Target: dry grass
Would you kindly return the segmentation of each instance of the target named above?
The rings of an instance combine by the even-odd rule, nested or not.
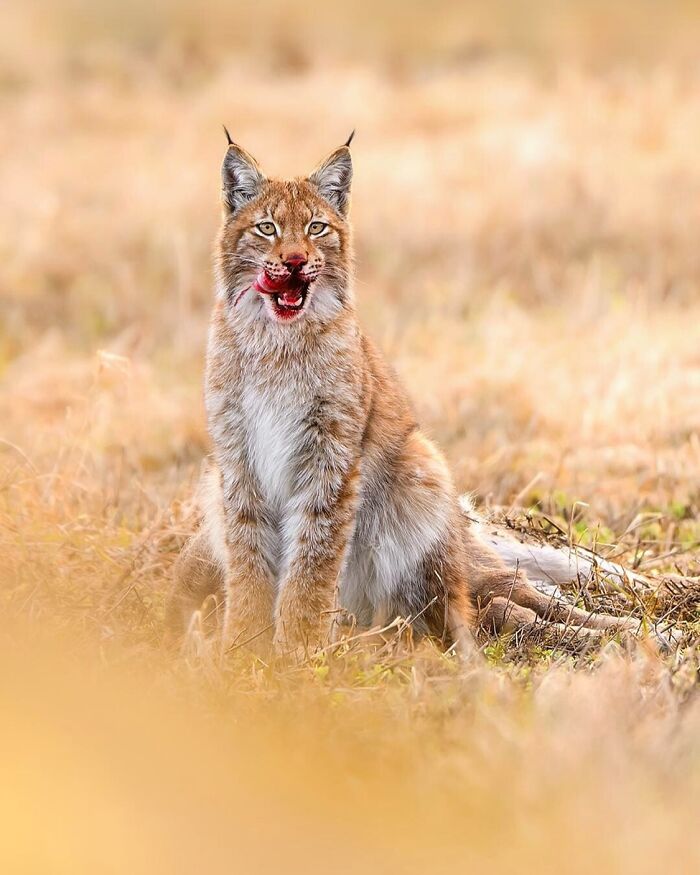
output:
[[[33,1],[4,8],[0,48],[0,303],[0,596],[4,618],[0,654],[10,680],[1,690],[3,871],[53,873],[274,871],[529,871],[694,871],[700,864],[694,833],[700,782],[697,590],[682,585],[700,574],[700,345],[698,40],[700,24],[691,2],[597,3],[361,3],[317,9],[298,4],[125,4]],[[354,211],[361,317],[408,382],[422,420],[447,451],[460,486],[521,521],[524,507],[547,536],[581,540],[653,576],[660,588],[640,604],[622,592],[604,604],[679,621],[687,646],[672,658],[610,645],[596,655],[490,642],[483,663],[462,667],[424,645],[415,652],[389,648],[378,660],[357,647],[291,673],[221,671],[202,652],[174,660],[158,648],[168,570],[192,523],[191,494],[207,444],[201,402],[202,353],[210,295],[209,245],[215,229],[223,120],[273,173],[303,172],[357,127]]]

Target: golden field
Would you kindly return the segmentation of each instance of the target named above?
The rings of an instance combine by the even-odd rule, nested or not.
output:
[[[0,45],[0,648],[4,679],[0,684],[0,871],[11,873],[387,872],[647,872],[700,870],[695,830],[700,792],[699,608],[700,480],[700,13],[692,2],[563,2],[286,4],[17,1],[4,5]],[[595,654],[490,641],[481,659],[463,667],[425,646],[376,658],[358,648],[281,675],[261,666],[244,674],[213,663],[205,647],[176,657],[159,647],[170,566],[194,522],[193,491],[207,444],[201,396],[204,340],[211,293],[210,250],[217,223],[223,122],[272,174],[306,173],[354,128],[357,294],[362,321],[405,378],[423,423],[446,451],[461,489],[515,520],[590,546],[649,575],[659,592],[616,597],[638,612],[676,624],[684,646],[669,656],[612,642]]]

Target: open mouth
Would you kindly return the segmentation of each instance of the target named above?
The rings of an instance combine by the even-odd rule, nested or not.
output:
[[[289,320],[300,314],[304,308],[306,302],[310,281],[301,276],[297,271],[284,278],[272,278],[263,270],[255,280],[254,289],[267,297],[271,304],[275,316],[281,320]]]

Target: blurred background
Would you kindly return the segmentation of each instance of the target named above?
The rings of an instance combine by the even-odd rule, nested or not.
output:
[[[207,445],[201,392],[206,325],[212,297],[211,248],[219,217],[219,169],[225,146],[222,123],[271,175],[306,174],[356,127],[353,149],[357,296],[362,322],[407,382],[421,420],[449,457],[458,485],[488,507],[556,521],[569,535],[651,573],[697,577],[700,530],[700,10],[695,0],[452,0],[301,3],[162,0],[4,0],[0,33],[0,523],[2,646],[16,681],[5,690],[7,768],[15,768],[5,807],[15,835],[9,872],[158,872],[222,870],[237,846],[221,811],[241,809],[250,837],[249,791],[274,795],[292,743],[278,727],[294,725],[299,715],[255,674],[243,696],[230,676],[210,667],[205,679],[157,650],[169,567],[194,523],[193,490]],[[467,682],[436,657],[391,668],[351,667],[330,685],[323,668],[298,695],[310,716],[279,807],[280,842],[300,841],[300,858],[267,859],[246,871],[310,870],[331,858],[336,871],[356,871],[380,857],[383,871],[409,872],[431,858],[443,872],[464,861],[508,868],[515,860],[572,871],[597,859],[606,871],[651,871],[679,852],[692,871],[692,804],[700,786],[696,662],[610,666],[591,679],[546,655],[528,666],[499,663],[491,673]],[[323,765],[303,803],[313,813],[296,821],[293,779],[307,784],[306,753]],[[241,717],[275,700],[269,748]],[[207,745],[232,723],[239,727],[231,753],[214,756]],[[51,811],[52,830],[36,842],[38,812]],[[340,752],[326,750],[325,731],[345,739]],[[407,826],[412,838],[397,846],[386,836]],[[326,708],[343,698],[342,727]],[[256,775],[240,745],[268,770]],[[374,798],[363,820],[355,804]],[[127,718],[140,696],[149,704]],[[431,840],[419,841],[427,817]],[[556,764],[559,780],[543,779]]]
[[[5,4],[0,46],[1,153],[0,284],[3,306],[0,365],[11,394],[3,397],[5,428],[31,457],[54,452],[65,433],[67,409],[76,428],[93,403],[90,459],[104,478],[117,467],[122,478],[141,471],[164,475],[198,460],[206,446],[200,398],[203,341],[211,297],[210,251],[218,219],[219,168],[225,144],[221,123],[273,174],[305,174],[356,127],[354,205],[358,266],[357,290],[363,322],[408,380],[422,419],[449,453],[459,484],[491,504],[528,503],[559,490],[565,498],[593,502],[596,519],[611,521],[641,499],[658,509],[697,501],[700,363],[696,333],[700,255],[697,239],[700,199],[698,42],[700,23],[695,2],[480,2],[282,3],[29,1]],[[95,364],[110,385],[93,386]]]

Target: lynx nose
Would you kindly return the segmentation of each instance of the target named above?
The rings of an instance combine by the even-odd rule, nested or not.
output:
[[[287,269],[291,272],[305,265],[308,259],[306,255],[299,253],[292,253],[283,258],[283,263]]]

